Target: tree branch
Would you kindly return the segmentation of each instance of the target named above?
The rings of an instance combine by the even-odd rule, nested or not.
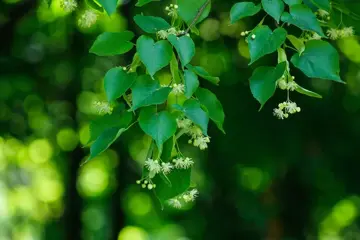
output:
[[[183,33],[178,35],[178,37],[188,34],[193,26],[194,26],[204,11],[206,9],[207,5],[211,3],[211,0],[207,0],[200,8],[197,13],[193,20],[188,27]]]

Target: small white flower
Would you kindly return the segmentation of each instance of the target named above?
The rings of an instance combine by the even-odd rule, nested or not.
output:
[[[257,37],[256,36],[255,34],[252,34],[251,37],[253,40]]]
[[[288,113],[293,114],[297,112],[300,112],[300,109],[295,102],[288,102],[286,107],[285,108]]]
[[[172,164],[168,162],[164,163],[164,162],[160,165],[162,165],[161,168],[162,166],[162,171],[165,175],[169,174],[172,170],[174,168]]]
[[[168,35],[168,32],[165,30],[161,30],[156,33],[158,37],[158,38],[163,39],[167,39]]]
[[[327,32],[327,36],[332,40],[336,40],[340,38],[341,36],[341,30],[332,28],[330,29],[328,29]]]
[[[173,207],[179,209],[183,206],[182,205],[180,201],[178,199],[174,198],[169,200],[168,199],[168,204]]]
[[[192,190],[187,192],[182,195],[182,199],[183,198],[185,202],[191,202],[195,201],[195,200],[198,195],[198,190],[196,189],[192,189]]]
[[[194,125],[194,126],[189,129],[189,134],[193,137],[191,138],[195,138],[203,136],[202,130],[197,126]]]
[[[202,136],[200,137],[195,138],[193,144],[195,147],[199,147],[201,149],[199,150],[204,150],[209,146],[206,144],[210,142],[210,138],[206,136]]]
[[[189,194],[194,200],[198,195],[199,193],[197,189],[192,189],[189,193]]]
[[[176,95],[180,95],[184,93],[184,84],[178,84],[174,83],[172,86],[172,92]]]
[[[191,167],[194,163],[194,161],[190,158],[186,157],[183,161],[183,168],[187,169]]]
[[[92,26],[92,25],[96,23],[98,17],[97,13],[91,10],[86,10],[80,17],[78,21],[79,26],[84,28],[88,28]]]
[[[283,112],[283,110],[276,108],[273,110],[273,115],[277,117],[279,119],[283,119],[288,117],[288,114]]]
[[[349,37],[354,36],[354,28],[352,27],[346,27],[342,29],[341,32],[341,37]]]
[[[171,35],[169,34],[177,35],[178,31],[177,32],[176,28],[172,27],[173,28],[169,28],[167,31],[168,34]]]
[[[161,168],[162,169],[158,161],[159,160],[155,160],[148,158],[145,162],[144,166],[151,172],[156,174],[161,172]]]
[[[111,114],[113,110],[113,106],[112,108],[111,106],[108,102],[102,101],[95,101],[94,104],[93,104],[95,108],[100,115]]]
[[[74,0],[63,0],[61,1],[60,2],[60,6],[65,12],[69,13],[73,11],[77,8],[77,2]]]
[[[192,123],[193,122],[189,119],[185,118],[181,119],[176,119],[178,128],[187,129],[189,129],[191,127]]]
[[[296,82],[295,81],[291,81],[287,83],[287,90],[294,91],[297,87],[298,86]]]
[[[172,161],[174,164],[175,168],[179,169],[183,168],[184,164],[183,158],[179,157],[180,158],[173,159]]]
[[[309,40],[321,40],[322,37],[317,33],[315,31],[311,36]]]

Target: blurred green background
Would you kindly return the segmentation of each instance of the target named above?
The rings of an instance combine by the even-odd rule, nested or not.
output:
[[[77,10],[70,14],[64,13],[59,0],[54,0],[50,8],[43,0],[0,0],[0,240],[75,239],[162,240],[217,239],[360,239],[360,47],[359,38],[353,37],[334,42],[340,53],[342,78],[346,81],[346,85],[315,79],[309,79],[293,68],[298,83],[323,95],[322,100],[291,94],[303,111],[284,121],[272,117],[272,109],[285,99],[285,93],[280,90],[261,112],[249,89],[248,79],[256,66],[248,67],[249,53],[241,32],[252,28],[262,19],[261,15],[230,26],[228,18],[230,8],[236,1],[213,1],[213,9],[209,18],[199,25],[200,36],[193,36],[198,46],[194,64],[203,66],[212,74],[221,78],[220,87],[202,84],[216,93],[223,104],[226,116],[225,136],[212,125],[210,129],[211,142],[208,151],[202,152],[183,141],[182,150],[196,161],[192,179],[201,196],[188,209],[176,210],[167,208],[163,210],[151,192],[142,190],[134,182],[139,178],[149,140],[138,128],[134,128],[102,155],[80,167],[89,152],[84,146],[89,136],[88,122],[98,115],[93,102],[105,100],[102,79],[108,68],[130,64],[132,56],[98,57],[87,52],[98,33],[106,31],[122,31],[127,29],[142,34],[131,18],[137,13],[166,16],[165,7],[170,1],[152,3],[143,8],[135,8],[135,1],[120,0],[118,12],[110,17],[100,13],[96,23],[89,28],[80,27],[79,19],[86,6],[81,0]],[[258,65],[272,65],[277,58],[275,53],[260,60]],[[355,28],[359,35],[360,22],[343,16],[344,23]],[[355,1],[343,1],[350,10],[360,13],[360,4]],[[166,70],[158,74],[163,80],[171,77]],[[334,16],[335,22],[340,16]]]

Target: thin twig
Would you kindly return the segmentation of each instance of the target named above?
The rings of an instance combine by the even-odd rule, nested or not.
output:
[[[188,27],[184,32],[178,35],[178,37],[183,36],[189,33],[191,29],[196,23],[199,19],[204,11],[206,9],[207,5],[211,3],[211,0],[207,0],[200,8],[197,13],[193,20]]]

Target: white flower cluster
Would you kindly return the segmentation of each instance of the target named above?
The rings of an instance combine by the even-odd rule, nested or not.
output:
[[[74,0],[61,0],[60,2],[60,6],[65,12],[69,13],[74,11],[77,7],[78,6],[76,1]]]
[[[177,95],[182,95],[184,93],[185,89],[185,88],[184,84],[178,84],[174,83],[171,87],[172,87],[172,91],[175,95],[179,96]]]
[[[108,102],[102,101],[95,101],[93,104],[98,113],[98,114],[103,115],[107,114],[111,114],[113,110],[113,108]]]
[[[322,37],[317,33],[316,32],[308,31],[307,31],[302,39],[302,40],[306,41],[313,40],[321,40]]]
[[[282,78],[278,80],[277,84],[280,89],[285,90],[293,91],[296,90],[297,86],[298,86],[296,82],[294,81],[295,77],[294,76],[290,77],[292,78],[292,81],[287,81],[284,75]]]
[[[170,5],[165,7],[165,11],[167,11],[169,16],[174,17],[172,18],[177,18],[178,14],[177,11],[179,7],[178,5],[174,4],[170,4]]]
[[[159,39],[167,39],[169,35],[173,34],[174,35],[179,36],[177,35],[182,35],[186,32],[182,30],[178,30],[174,27],[172,27],[166,30],[161,30],[156,33],[156,34]],[[191,36],[188,34],[186,34],[186,36]]]
[[[322,20],[329,21],[330,19],[330,13],[322,9],[320,9],[316,12],[315,13],[315,14],[318,18]]]
[[[153,178],[156,174],[162,173],[166,175],[170,173],[173,169],[187,169],[191,167],[194,163],[192,159],[187,157],[183,158],[184,157],[179,157],[172,160],[172,164],[171,162],[164,162],[160,163],[159,160],[155,160],[148,158],[145,162],[144,166],[148,169],[149,173],[149,178]]]
[[[189,135],[191,138],[188,142],[196,147],[198,147],[202,150],[204,150],[208,147],[208,143],[210,143],[210,137],[204,135],[199,127],[193,124],[190,119],[184,118],[179,118],[181,119],[177,119],[177,122],[178,128],[183,129],[187,135]]]
[[[144,188],[146,188],[150,190],[154,189],[155,187],[156,189],[156,184],[152,183],[151,180],[137,180],[136,182],[139,186],[141,183],[142,188],[146,189]]]
[[[180,209],[183,205],[183,203],[187,203],[195,201],[195,200],[199,193],[197,189],[193,189],[191,190],[186,192],[174,198],[168,200],[167,203],[169,205],[175,208]]]
[[[91,10],[85,10],[85,12],[79,17],[78,21],[78,25],[83,28],[89,28],[94,24],[95,24],[98,18],[98,14],[95,11]]]
[[[289,114],[294,114],[301,111],[301,108],[297,106],[298,105],[294,102],[290,101],[285,101],[287,102],[280,103],[278,106],[278,108],[275,108],[273,111],[274,116],[275,116],[279,119],[284,119],[289,117]]]
[[[354,28],[352,27],[344,27],[346,28],[338,29],[332,28],[327,30],[327,35],[330,39],[335,40],[336,40],[348,37],[354,36]]]

